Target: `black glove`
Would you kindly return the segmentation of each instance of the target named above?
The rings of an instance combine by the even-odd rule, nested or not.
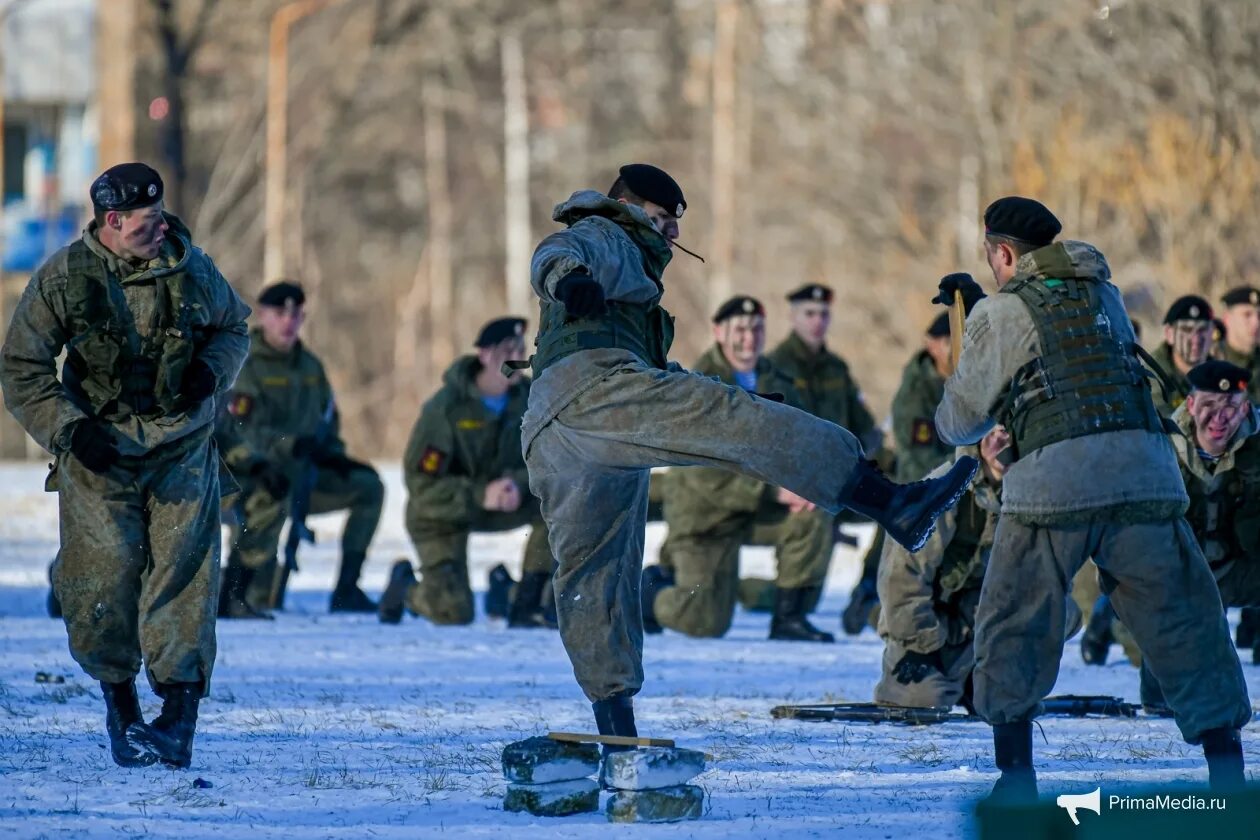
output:
[[[977,302],[986,296],[982,289],[969,273],[953,273],[942,278],[938,285],[939,293],[931,302],[948,306],[954,303],[955,293],[961,293],[964,304],[964,310],[968,314]]]
[[[576,270],[569,273],[559,280],[555,288],[555,296],[565,307],[568,314],[573,317],[586,318],[602,315],[606,311],[604,290],[585,270]]]
[[[198,404],[213,395],[217,386],[217,378],[209,366],[203,361],[199,359],[193,359],[185,370],[181,387],[181,395],[185,403],[190,406]]]
[[[291,485],[289,478],[279,467],[268,461],[259,461],[251,467],[248,474],[274,499],[282,499],[287,495]]]
[[[892,672],[898,683],[905,685],[922,682],[933,670],[940,672],[941,664],[939,651],[926,654],[911,651],[907,651],[894,667]]]
[[[86,468],[95,473],[104,473],[118,462],[120,454],[107,428],[92,420],[83,420],[76,423],[72,429],[69,444],[70,451]]]

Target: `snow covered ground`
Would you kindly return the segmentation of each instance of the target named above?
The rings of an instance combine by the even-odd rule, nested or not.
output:
[[[470,628],[441,629],[410,617],[397,627],[382,626],[372,617],[330,617],[325,609],[336,560],[337,515],[312,520],[321,542],[302,554],[303,571],[292,582],[290,611],[273,623],[222,622],[212,695],[203,705],[192,771],[120,770],[109,761],[99,691],[68,656],[63,625],[44,616],[45,570],[57,544],[56,497],[43,493],[41,465],[6,464],[0,472],[0,836],[62,838],[136,836],[199,838],[629,837],[971,837],[971,807],[994,779],[988,727],[966,723],[923,728],[772,721],[768,709],[782,702],[869,700],[882,648],[873,632],[829,646],[767,642],[767,616],[741,613],[727,639],[697,642],[671,633],[647,639],[645,689],[636,702],[641,732],[710,752],[715,760],[699,780],[710,796],[703,821],[663,826],[610,826],[601,814],[548,820],[503,812],[499,755],[505,743],[552,729],[590,731],[594,726],[555,632],[510,630],[482,619]],[[1207,776],[1199,750],[1183,744],[1170,720],[1045,720],[1036,747],[1043,797],[1103,788],[1104,794],[1162,783],[1203,784]],[[1114,647],[1112,666],[1087,669],[1070,643],[1056,692],[1121,694],[1136,700],[1136,675]],[[393,558],[412,553],[402,526],[402,488],[397,468],[385,469],[390,498],[367,572],[366,589],[379,594]],[[838,549],[818,622],[833,630],[858,570],[859,552]],[[484,588],[487,569],[501,560],[517,573],[523,533],[473,539],[474,587]],[[769,551],[747,550],[744,571],[770,574]],[[1248,763],[1260,767],[1260,736],[1254,723],[1244,736]],[[1245,666],[1253,697],[1260,698],[1260,668]],[[65,676],[64,684],[36,683],[37,672]],[[654,525],[648,539],[652,555],[664,534]],[[158,705],[145,690],[146,714]]]

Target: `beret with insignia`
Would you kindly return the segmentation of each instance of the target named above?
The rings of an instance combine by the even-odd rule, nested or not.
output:
[[[116,165],[108,169],[95,179],[90,188],[90,196],[95,210],[102,211],[114,210],[119,211],[134,210],[152,205],[161,200],[164,194],[164,184],[158,172],[144,163],[133,162]]]
[[[760,301],[749,296],[738,295],[728,300],[719,307],[713,317],[712,322],[718,324],[732,317],[744,315],[745,316],[760,315],[764,317],[765,311]]]
[[[1205,299],[1196,295],[1187,295],[1177,299],[1168,310],[1163,321],[1164,325],[1171,325],[1178,321],[1211,321],[1213,317],[1212,309]]]
[[[788,294],[786,298],[789,302],[795,303],[804,302],[812,302],[831,303],[833,299],[833,290],[825,285],[814,283],[804,285]]]
[[[515,317],[506,317],[493,320],[485,324],[480,331],[474,343],[474,347],[481,348],[494,346],[509,338],[523,336],[527,323],[526,319]]]
[[[984,216],[985,234],[1004,237],[1037,247],[1051,244],[1061,231],[1062,225],[1052,212],[1036,200],[1018,196],[1011,196],[996,200],[986,210]]]
[[[933,320],[926,333],[929,337],[938,338],[945,337],[949,337],[951,333],[950,329],[949,312],[942,312]]]
[[[619,171],[619,179],[636,195],[661,206],[676,217],[681,218],[687,206],[681,187],[667,172],[649,164],[636,163],[622,166]]]
[[[1245,392],[1251,377],[1250,371],[1223,360],[1211,359],[1192,368],[1187,374],[1187,378],[1193,390],[1226,394]]]
[[[300,285],[289,281],[281,281],[272,284],[264,289],[259,296],[258,301],[259,305],[281,308],[291,305],[300,306],[304,304],[306,299],[304,291]]]
[[[1213,325],[1212,340],[1216,342],[1224,341],[1227,335],[1227,328],[1224,322],[1218,318],[1213,318]]]
[[[1230,290],[1222,297],[1222,301],[1228,308],[1237,305],[1247,305],[1260,306],[1260,290],[1252,286],[1241,286]]]

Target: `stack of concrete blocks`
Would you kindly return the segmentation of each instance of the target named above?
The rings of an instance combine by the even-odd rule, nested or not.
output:
[[[608,819],[613,822],[655,823],[700,819],[704,809],[704,790],[688,783],[705,770],[705,754],[699,751],[677,748],[649,747],[610,753],[604,761],[601,778],[604,787],[614,791],[605,808]]]
[[[600,786],[592,778],[600,769],[600,749],[592,744],[562,742],[543,737],[535,737],[510,744],[503,750],[502,761],[504,777],[509,782],[504,801],[504,810],[512,812],[527,812],[536,816],[565,816],[598,811]]]

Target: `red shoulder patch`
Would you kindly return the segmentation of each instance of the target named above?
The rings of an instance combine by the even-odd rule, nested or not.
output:
[[[229,395],[227,407],[228,412],[233,416],[240,418],[245,418],[250,414],[254,405],[254,398],[243,393],[238,395]]]
[[[927,446],[932,444],[936,440],[936,435],[933,421],[926,418],[914,418],[912,426],[912,432],[911,439],[914,445],[919,446]]]
[[[441,471],[448,455],[435,447],[429,446],[424,451],[417,466],[421,472],[430,475],[436,475]]]

